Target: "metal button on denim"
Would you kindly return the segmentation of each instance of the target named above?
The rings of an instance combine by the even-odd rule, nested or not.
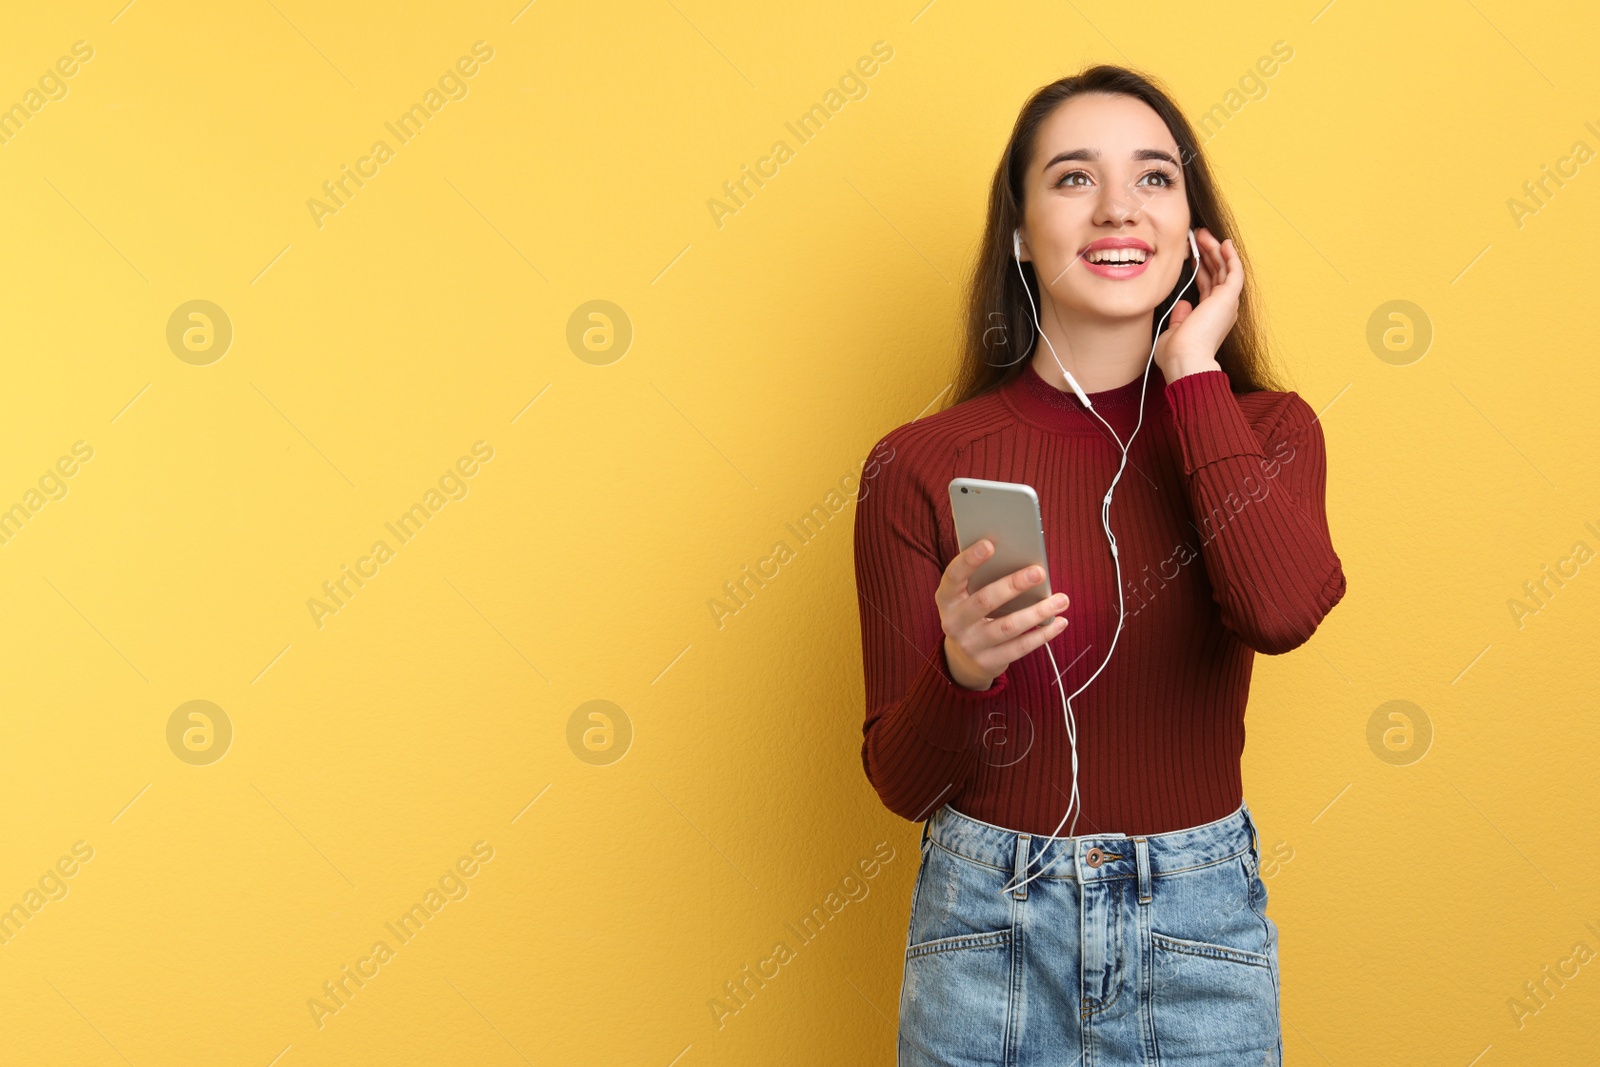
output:
[[[1091,847],[1086,854],[1085,859],[1089,866],[1093,868],[1098,868],[1104,861],[1105,855],[1099,847]]]

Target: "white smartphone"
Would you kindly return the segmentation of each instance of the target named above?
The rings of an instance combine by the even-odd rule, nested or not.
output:
[[[1027,484],[960,477],[949,482],[950,504],[961,552],[983,538],[990,540],[995,553],[977,567],[969,580],[969,593],[977,593],[988,584],[1030,565],[1039,565],[1045,571],[1045,580],[991,611],[987,617],[993,619],[1046,600],[1052,595],[1039,501],[1035,490]]]

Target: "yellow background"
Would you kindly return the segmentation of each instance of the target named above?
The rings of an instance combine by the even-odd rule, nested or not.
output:
[[[0,46],[0,105],[18,101],[80,39],[95,53],[1,149],[0,507],[16,503],[80,439],[95,453],[0,551],[6,713],[0,908],[21,901],[79,840],[94,853],[0,950],[5,1064],[889,1064],[918,828],[883,810],[859,765],[861,682],[849,505],[720,628],[708,604],[857,468],[878,436],[942,403],[989,177],[1018,108],[1033,88],[1093,61],[1127,62],[1164,78],[1192,119],[1224,106],[1206,150],[1237,213],[1281,361],[1326,428],[1331,526],[1350,590],[1306,648],[1256,664],[1245,771],[1281,941],[1286,1052],[1291,1064],[1564,1065],[1592,1047],[1600,963],[1590,962],[1519,1026],[1508,1002],[1582,944],[1600,950],[1594,653],[1600,574],[1592,562],[1519,627],[1508,603],[1600,526],[1592,330],[1600,169],[1592,160],[1520,226],[1507,203],[1600,126],[1593,10],[1503,3],[1214,5],[828,3],[800,9],[714,2],[354,4],[108,1],[9,6]],[[481,39],[494,57],[320,229],[305,205]],[[447,505],[320,628],[306,606],[480,440],[495,452]],[[465,887],[320,1027],[307,1005],[480,840],[494,850]],[[221,306],[235,333],[223,359],[191,366],[166,345],[168,317],[196,298]],[[196,767],[168,747],[168,719],[187,700],[214,701],[234,729],[224,758]],[[1367,346],[1368,319],[1391,299],[1415,302],[1435,334],[1421,359],[1394,366]],[[567,345],[568,319],[592,299],[616,303],[634,331],[625,355],[595,366]],[[809,144],[784,130],[880,40],[894,53]],[[1405,766],[1367,739],[1373,713],[1392,699],[1414,702],[1433,734],[1428,752]],[[788,931],[882,843],[895,854],[809,945]],[[706,203],[782,138],[795,157],[720,227]],[[782,939],[796,956],[719,1027],[709,1002]],[[611,701],[621,760],[586,763],[568,725],[589,700]],[[1239,87],[1280,39],[1294,55],[1249,95]]]

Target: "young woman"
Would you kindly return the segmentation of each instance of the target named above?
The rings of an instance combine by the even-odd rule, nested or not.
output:
[[[1138,73],[1099,65],[1040,89],[1023,108],[992,181],[986,227],[970,290],[964,355],[952,406],[885,434],[858,500],[855,549],[865,680],[863,769],[887,808],[925,826],[909,924],[900,1008],[899,1065],[1281,1064],[1277,926],[1268,916],[1256,829],[1242,794],[1240,763],[1253,655],[1286,653],[1307,640],[1347,587],[1326,523],[1324,438],[1311,406],[1270,378],[1236,231],[1190,126],[1167,95]],[[991,620],[988,615],[1042,578],[1024,569],[972,591],[968,580],[994,547],[983,540],[961,551],[949,512],[948,483],[957,475],[1030,484],[1040,499],[1053,599]]]

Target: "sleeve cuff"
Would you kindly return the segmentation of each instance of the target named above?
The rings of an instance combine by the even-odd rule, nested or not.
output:
[[[1209,370],[1182,376],[1167,385],[1167,399],[1173,413],[1182,452],[1184,472],[1187,476],[1207,464],[1234,455],[1262,455],[1260,443],[1234,398],[1226,371]]]
[[[913,726],[918,735],[930,745],[951,752],[965,751],[976,742],[982,717],[981,709],[995,700],[1009,685],[1007,673],[1001,673],[987,690],[969,690],[950,678],[941,643],[911,686],[904,699],[904,707],[915,710]]]

